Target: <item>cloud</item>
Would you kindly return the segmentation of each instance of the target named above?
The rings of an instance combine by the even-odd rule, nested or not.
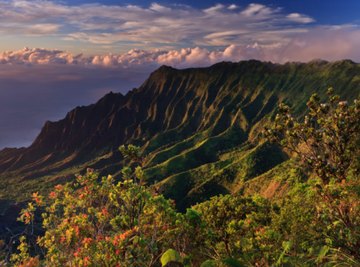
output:
[[[311,23],[316,21],[312,18],[308,16],[302,14],[296,13],[292,13],[286,16],[289,20],[300,23]]]
[[[43,65],[59,65],[76,66],[83,68],[111,68],[121,70],[151,66],[151,68],[164,64],[179,68],[188,67],[206,66],[221,61],[235,61],[253,59],[283,63],[287,61],[308,61],[318,57],[327,60],[339,60],[345,58],[349,58],[360,62],[360,53],[358,49],[360,46],[360,27],[356,25],[339,25],[337,26],[323,26],[304,31],[299,29],[296,34],[292,35],[286,29],[269,32],[269,34],[277,33],[287,35],[286,41],[280,40],[268,44],[259,42],[254,42],[250,44],[240,44],[234,43],[219,49],[214,49],[198,46],[186,48],[174,49],[151,49],[147,50],[139,49],[132,49],[125,53],[96,55],[73,54],[70,52],[59,50],[53,50],[38,48],[25,48],[21,50],[13,51],[8,51],[0,53],[0,65],[24,65],[28,66]],[[236,31],[216,32],[206,37],[213,39],[230,37],[237,34],[242,34],[241,30]]]
[[[236,4],[232,4],[227,7],[229,10],[234,10],[239,8]]]
[[[226,7],[222,4],[216,4],[216,5],[209,8],[202,10],[206,13],[211,14],[216,14],[216,13],[221,11]]]
[[[152,47],[162,48],[170,46],[174,48],[200,46],[226,46],[232,43],[249,44],[256,42],[263,44],[274,42],[274,39],[282,39],[284,36],[280,29],[286,27],[288,31],[296,31],[315,19],[305,15],[296,13],[287,14],[280,8],[253,3],[241,8],[234,4],[225,5],[218,4],[205,9],[199,9],[184,5],[162,5],[158,3],[154,3],[147,7],[132,5],[107,5],[95,4],[67,5],[60,1],[28,0],[0,0],[0,32],[5,35],[24,34],[52,34],[54,38],[85,42],[94,45],[107,45],[114,44],[123,46]],[[226,35],[220,36],[220,32],[232,32],[231,36]],[[215,39],[210,37],[218,35]]]
[[[5,34],[10,34],[8,33],[15,34],[21,34],[27,36],[36,36],[45,35],[43,34],[49,35],[57,33],[58,31],[61,27],[61,25],[57,24],[44,23],[40,24],[36,24],[24,25],[17,23],[3,23],[0,27],[0,33]]]
[[[306,33],[299,36],[295,36],[286,46],[282,47],[281,51],[278,51],[276,57],[272,60],[277,61],[308,61],[314,59],[323,59],[331,61],[345,59],[350,59],[357,62],[360,62],[360,50],[358,49],[360,46],[360,27],[356,25],[344,25],[340,26],[335,26],[317,27]]]
[[[274,9],[274,10],[266,6],[261,4],[251,3],[246,9],[241,12],[241,14],[245,15],[247,17],[261,16],[265,16],[265,17],[272,14],[278,13],[279,9]]]

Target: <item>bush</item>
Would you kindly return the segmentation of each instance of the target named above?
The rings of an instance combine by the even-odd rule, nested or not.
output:
[[[38,245],[45,250],[43,264],[50,266],[115,266],[120,264],[124,266],[154,266],[163,252],[174,244],[178,234],[179,222],[183,218],[174,211],[173,206],[169,201],[131,180],[115,183],[114,179],[110,176],[102,178],[101,182],[98,182],[98,175],[90,169],[86,175],[77,177],[76,181],[63,186],[58,184],[46,199],[37,194],[33,195],[34,204],[30,203],[27,209],[22,211],[20,219],[28,224],[32,222],[34,215],[34,205],[42,206],[47,203],[45,211],[42,215],[45,234],[38,239]],[[32,260],[22,242],[20,248],[21,254],[13,256],[14,263],[19,266]]]
[[[280,143],[286,150],[295,156],[312,179],[299,187],[305,186],[306,190],[294,191],[287,201],[282,204],[280,216],[273,220],[281,223],[276,228],[283,234],[282,238],[291,241],[291,248],[288,252],[293,254],[293,258],[305,257],[301,262],[312,260],[314,264],[321,262],[339,262],[352,265],[356,263],[360,265],[360,189],[359,173],[360,149],[360,100],[355,100],[353,105],[349,105],[346,101],[339,101],[339,97],[333,94],[331,87],[328,92],[329,98],[329,103],[321,103],[319,98],[315,93],[307,103],[309,112],[302,122],[291,115],[289,106],[280,105],[280,112],[276,117],[274,125],[271,129],[267,129],[266,134],[270,140]],[[309,192],[316,192],[310,200],[308,197]]]

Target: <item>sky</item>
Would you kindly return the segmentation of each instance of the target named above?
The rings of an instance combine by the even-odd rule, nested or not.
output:
[[[31,144],[46,120],[58,120],[65,116],[68,111],[76,106],[93,103],[109,91],[125,93],[143,82],[153,70],[164,64],[179,68],[208,66],[220,61],[236,61],[252,59],[282,63],[290,61],[306,62],[315,59],[335,60],[348,59],[360,63],[360,0],[337,1],[307,0],[246,1],[180,0],[176,1],[164,0],[153,1],[89,0],[0,0],[0,148],[27,146]]]

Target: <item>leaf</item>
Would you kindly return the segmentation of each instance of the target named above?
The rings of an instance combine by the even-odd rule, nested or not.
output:
[[[282,245],[283,249],[282,253],[280,255],[275,265],[277,266],[281,266],[286,260],[285,256],[287,252],[291,249],[292,244],[291,241],[283,241]]]
[[[215,261],[213,260],[207,260],[201,264],[200,267],[216,267],[217,265]]]
[[[168,249],[162,256],[160,260],[162,265],[162,267],[164,267],[171,263],[182,263],[182,260],[178,252],[173,249]]]
[[[331,247],[324,245],[326,246],[323,246],[320,250],[316,260],[317,263],[323,262],[322,261],[328,252],[330,248]]]
[[[292,244],[291,241],[284,241],[282,244],[282,246],[285,252],[288,252],[291,248]]]

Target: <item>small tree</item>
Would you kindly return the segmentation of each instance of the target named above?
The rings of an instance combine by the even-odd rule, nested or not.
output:
[[[309,180],[310,184],[315,185],[319,196],[318,200],[314,205],[316,212],[312,221],[314,225],[319,223],[323,225],[321,234],[330,249],[322,249],[322,253],[332,251],[338,260],[350,258],[360,262],[360,185],[359,181],[360,139],[360,100],[355,100],[353,105],[349,105],[346,101],[339,101],[339,97],[333,94],[331,87],[328,91],[329,103],[321,103],[319,98],[315,93],[307,103],[309,111],[305,118],[301,121],[292,116],[289,107],[283,104],[279,105],[279,113],[276,117],[274,126],[270,129],[266,129],[266,134],[271,141],[277,142],[300,159],[301,164],[309,171],[310,176],[314,174],[321,181]]]
[[[302,122],[291,115],[289,106],[280,103],[279,112],[276,116],[274,127],[266,130],[266,134],[271,141],[280,143],[284,148],[300,157],[302,163],[312,171],[322,180],[323,184],[328,184],[332,178],[339,182],[345,182],[350,166],[358,165],[359,158],[360,122],[360,100],[355,100],[353,105],[349,105],[346,101],[339,101],[339,96],[333,94],[333,88],[328,89],[329,103],[321,103],[319,97],[315,94],[313,94],[307,104],[309,111]]]
[[[144,158],[141,151],[141,148],[137,146],[130,144],[128,146],[122,145],[119,147],[119,151],[121,152],[124,158],[130,161],[130,163],[135,163],[141,166],[142,166],[143,162],[144,162]]]

